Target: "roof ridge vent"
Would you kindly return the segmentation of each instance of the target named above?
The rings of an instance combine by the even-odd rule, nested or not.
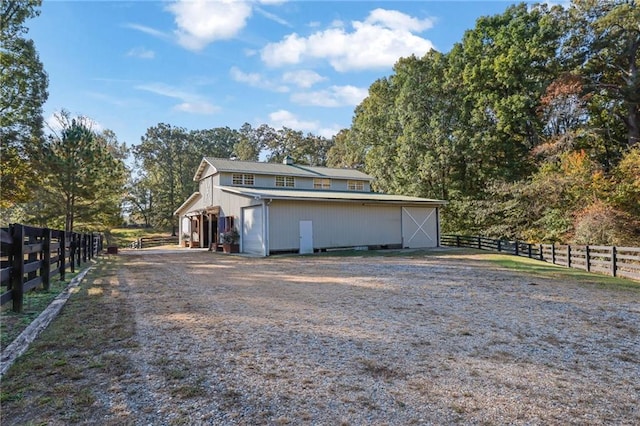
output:
[[[282,162],[283,164],[288,165],[293,165],[294,163],[293,158],[291,156],[287,155],[288,156],[285,156]]]

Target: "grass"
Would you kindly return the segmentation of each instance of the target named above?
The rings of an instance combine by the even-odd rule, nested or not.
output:
[[[583,283],[606,286],[608,288],[617,287],[615,288],[640,290],[640,283],[629,279],[608,276],[603,274],[586,272],[578,269],[568,268],[551,264],[538,260],[521,257],[476,251],[476,253],[481,255],[481,259],[504,268],[541,277],[561,279],[571,279]]]
[[[66,281],[54,280],[51,281],[49,290],[44,290],[41,286],[25,294],[23,304],[23,312],[19,313],[13,312],[11,302],[4,304],[0,310],[0,348],[3,350],[36,318],[43,312],[46,308],[66,287],[69,283],[79,272],[71,273],[67,271],[65,274]]]
[[[476,249],[466,248],[446,248],[406,250],[338,250],[314,254],[307,256],[347,257],[390,257],[419,258],[432,256],[449,257],[472,256],[477,260],[482,260],[507,269],[536,276],[559,279],[571,279],[584,283],[624,289],[640,290],[640,282],[628,279],[608,276],[603,274],[586,272],[582,270],[555,265],[534,259],[510,255],[494,253]],[[300,256],[296,254],[289,256]]]
[[[109,245],[115,245],[122,248],[128,247],[139,238],[144,237],[153,237],[170,236],[170,232],[166,231],[149,228],[114,228],[106,233],[107,243]]]
[[[130,305],[126,303],[126,295],[118,295],[116,272],[118,258],[101,258],[96,266],[88,273],[80,286],[50,326],[42,332],[26,352],[9,370],[3,378],[0,399],[2,403],[3,418],[10,419],[16,424],[71,424],[83,419],[99,419],[107,413],[96,407],[96,402],[104,397],[100,390],[105,378],[112,377],[120,381],[135,371],[129,357],[120,354],[121,349],[136,347],[137,343],[134,338],[133,311]],[[94,291],[102,286],[105,291]]]

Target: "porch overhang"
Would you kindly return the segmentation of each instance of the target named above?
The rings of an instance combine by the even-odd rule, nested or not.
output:
[[[196,210],[190,211],[185,214],[185,216],[190,217],[212,214],[213,215],[219,215],[220,211],[220,206],[210,206],[203,209]]]

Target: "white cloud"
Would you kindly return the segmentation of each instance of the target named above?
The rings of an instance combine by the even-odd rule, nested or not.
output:
[[[179,44],[188,49],[196,51],[200,50],[213,41],[234,38],[246,25],[247,19],[251,16],[252,10],[251,4],[245,1],[223,0],[179,0],[167,6],[167,10],[174,14],[177,27],[175,31]]]
[[[158,38],[167,40],[172,37],[168,34],[150,27],[138,24],[130,23],[125,25],[125,27],[133,29]]]
[[[272,127],[276,128],[285,127],[295,130],[313,132],[319,128],[319,123],[316,121],[305,121],[300,119],[292,113],[286,110],[279,110],[269,114],[269,118]]]
[[[47,128],[56,134],[61,131],[66,127],[68,128],[71,124],[71,119],[79,120],[81,124],[83,124],[93,131],[99,133],[105,130],[105,127],[100,123],[88,117],[81,115],[75,115],[71,114],[69,117],[65,117],[62,110],[50,114],[45,120],[45,124]]]
[[[282,77],[282,80],[287,83],[291,83],[296,85],[302,88],[308,88],[319,82],[326,80],[327,78],[320,75],[314,71],[310,70],[298,70],[296,71],[285,72]]]
[[[259,7],[255,7],[254,10],[266,18],[275,22],[281,25],[289,27],[293,27],[292,26],[289,22],[282,18]]]
[[[339,131],[343,129],[343,127],[336,125],[331,126],[333,127],[324,127],[317,130],[316,133],[317,134],[324,137],[329,139],[336,135]]]
[[[345,86],[332,86],[327,89],[311,92],[294,93],[291,97],[291,101],[303,105],[327,107],[357,106],[368,94],[368,89],[349,85]]]
[[[242,71],[237,67],[233,66],[230,70],[230,75],[234,81],[245,83],[252,87],[254,87],[277,92],[284,93],[289,91],[288,87],[275,83],[267,79],[262,75],[258,73],[246,73]]]
[[[142,47],[137,47],[132,49],[127,52],[127,56],[131,57],[135,57],[141,59],[153,59],[155,56],[155,52],[152,50],[146,49]]]
[[[365,21],[365,24],[374,25],[378,24],[383,27],[394,30],[405,30],[411,32],[421,32],[432,27],[433,25],[433,20],[428,18],[422,19],[418,19],[397,11],[378,8],[371,12]]]
[[[220,111],[220,108],[208,102],[204,101],[198,101],[194,102],[184,102],[174,106],[174,110],[195,114],[199,114],[208,115],[213,114]]]
[[[201,95],[193,93],[161,83],[151,83],[149,84],[136,86],[136,89],[150,92],[158,95],[180,100],[179,101],[181,102],[173,107],[174,110],[190,113],[201,114],[212,114],[220,111],[220,107],[216,106],[202,98]]]
[[[289,111],[280,109],[269,114],[269,125],[274,128],[279,128],[286,127],[297,131],[308,132],[328,138],[332,137],[340,131],[344,127],[334,124],[328,127],[321,126],[320,122],[316,121],[306,121],[301,119]]]
[[[433,48],[433,44],[428,40],[414,34],[430,27],[433,22],[428,19],[420,20],[400,12],[381,9],[376,9],[370,13],[365,21],[352,21],[351,31],[336,22],[329,28],[306,37],[302,37],[295,33],[287,35],[282,41],[267,44],[261,51],[261,58],[267,65],[275,67],[290,64],[299,64],[305,60],[322,59],[327,60],[336,71],[343,72],[353,70],[384,68],[390,67],[400,58],[414,54],[422,56]]]

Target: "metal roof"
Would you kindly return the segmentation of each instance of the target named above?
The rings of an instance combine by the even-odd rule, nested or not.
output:
[[[243,161],[216,158],[212,157],[204,157],[194,177],[196,181],[200,179],[201,175],[205,168],[205,162],[212,166],[218,172],[247,173],[257,174],[276,175],[287,175],[305,177],[345,179],[352,179],[372,181],[373,177],[357,170],[310,166],[297,164],[290,164]]]
[[[193,193],[177,208],[173,214],[177,215],[187,206],[193,201],[200,197],[201,196],[200,192],[197,191]]]
[[[295,200],[324,201],[363,202],[377,203],[437,205],[439,206],[447,204],[447,201],[399,195],[395,195],[370,192],[340,191],[312,190],[280,189],[254,188],[222,186],[215,186],[226,192],[256,199],[272,199]]]

